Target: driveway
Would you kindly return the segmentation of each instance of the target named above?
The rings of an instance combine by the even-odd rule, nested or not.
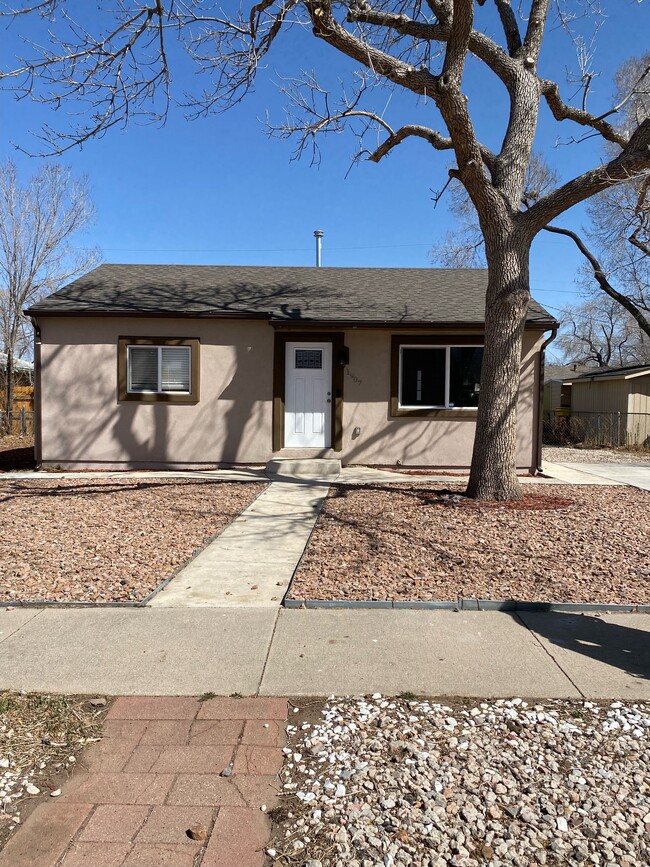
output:
[[[630,485],[650,492],[650,465],[632,464],[598,463],[562,462],[557,464],[572,470],[599,477],[623,485]]]

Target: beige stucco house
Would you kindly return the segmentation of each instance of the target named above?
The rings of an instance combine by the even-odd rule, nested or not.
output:
[[[27,310],[36,327],[37,400],[37,459],[45,466],[112,468],[143,467],[151,468],[264,463],[274,457],[338,456],[344,464],[467,467],[470,463],[480,385],[486,272],[481,269],[412,269],[103,265]],[[542,352],[546,332],[557,324],[536,302],[531,301],[524,336],[518,414],[518,467],[529,469],[539,466]]]

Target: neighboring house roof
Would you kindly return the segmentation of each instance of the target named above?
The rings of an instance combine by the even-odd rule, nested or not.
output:
[[[141,315],[154,314],[181,317],[251,317],[280,321],[347,322],[393,324],[439,323],[444,324],[479,324],[483,323],[487,273],[485,269],[327,268],[305,267],[205,266],[104,264],[25,311],[32,315]],[[543,328],[556,324],[554,318],[536,302],[530,301],[527,322]]]
[[[34,364],[26,360],[19,358],[14,358],[14,371],[34,371]],[[7,366],[7,354],[0,351],[0,370],[6,370]]]
[[[545,365],[544,372],[544,382],[557,381],[564,382],[582,375],[584,373],[595,372],[594,367],[590,368],[586,365],[573,364],[558,364],[550,363]]]
[[[565,384],[571,384],[582,381],[625,379],[635,378],[641,376],[650,375],[650,365],[637,365],[612,369],[595,371],[584,373],[576,377],[569,381],[565,381]]]

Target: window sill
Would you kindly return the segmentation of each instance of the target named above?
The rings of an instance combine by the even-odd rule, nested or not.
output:
[[[396,401],[391,403],[390,417],[395,418],[421,418],[447,420],[475,420],[477,416],[477,408],[402,408],[396,405]]]
[[[192,394],[155,393],[121,393],[118,402],[161,403],[190,404],[195,404],[199,403],[197,395]]]

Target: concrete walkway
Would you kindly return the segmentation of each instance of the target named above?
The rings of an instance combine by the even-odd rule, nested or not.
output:
[[[210,606],[239,606],[243,605],[279,607],[314,526],[328,489],[327,485],[274,482],[203,551],[148,603],[155,608],[172,608]]]
[[[628,614],[594,616],[553,613],[466,612],[407,610],[278,610],[268,607],[239,608],[125,609],[0,609],[0,688],[62,692],[149,695],[197,695],[205,693],[279,696],[411,691],[419,694],[500,697],[578,697],[650,700],[650,615]]]
[[[554,467],[561,467],[561,472],[566,476],[567,472],[582,477],[588,476],[590,480],[599,480],[587,482],[591,484],[597,484],[626,485],[635,487],[643,490],[650,491],[650,465],[634,464],[624,464],[604,463],[588,464],[576,462],[562,462]]]
[[[543,465],[543,471],[545,475],[548,475],[553,483],[561,483],[581,485],[619,485],[623,483],[591,471],[595,465],[582,463],[571,464],[563,463],[556,463],[544,460]]]

